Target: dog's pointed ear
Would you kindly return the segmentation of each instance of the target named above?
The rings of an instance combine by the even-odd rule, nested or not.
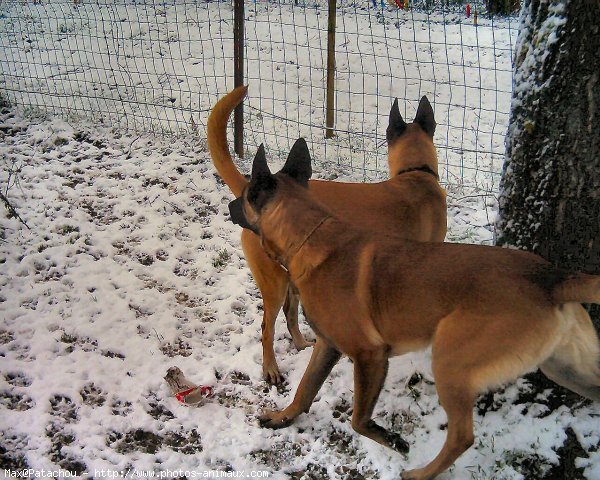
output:
[[[397,97],[394,102],[390,111],[389,118],[389,122],[388,126],[386,130],[386,139],[389,146],[398,138],[403,134],[406,129],[407,125],[400,113],[398,103]]]
[[[434,113],[431,105],[427,97],[423,96],[420,101],[414,122],[419,124],[424,131],[431,137],[433,138],[435,131],[437,125],[434,117]]]
[[[251,179],[248,187],[247,198],[250,204],[259,211],[269,202],[276,190],[277,186],[276,178],[272,174],[267,164],[264,146],[265,145],[261,144],[256,154],[253,162]]]
[[[311,156],[306,142],[304,138],[299,138],[295,143],[291,149],[285,164],[281,171],[283,173],[289,176],[304,186],[308,186],[308,181],[312,175]]]
[[[251,181],[254,182],[261,178],[270,177],[272,174],[268,166],[265,151],[263,143],[259,147],[254,159],[252,169]]]

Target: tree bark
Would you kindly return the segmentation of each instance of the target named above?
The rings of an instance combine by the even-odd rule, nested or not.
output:
[[[521,13],[521,25],[515,49],[513,95],[506,145],[506,157],[500,191],[497,243],[533,251],[558,266],[572,270],[600,274],[600,0],[524,0]],[[600,328],[600,307],[594,306],[591,312],[596,328]]]

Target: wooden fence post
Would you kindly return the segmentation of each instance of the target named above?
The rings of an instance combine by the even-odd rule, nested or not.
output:
[[[328,44],[327,67],[327,81],[326,104],[326,138],[332,138],[334,134],[335,102],[335,42],[336,20],[336,0],[328,0]]]
[[[238,87],[244,85],[244,0],[234,0],[234,87]],[[234,115],[234,149],[237,155],[242,158],[244,153],[243,140],[243,101],[235,108]]]

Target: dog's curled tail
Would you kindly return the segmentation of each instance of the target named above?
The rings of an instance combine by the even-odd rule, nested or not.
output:
[[[571,302],[600,304],[600,276],[579,273],[569,277],[554,287],[553,296],[554,300],[560,304]]]
[[[228,186],[237,198],[242,194],[243,189],[248,182],[235,165],[231,156],[227,139],[227,124],[231,113],[237,105],[242,102],[247,93],[248,86],[241,86],[236,88],[218,101],[210,113],[207,124],[207,134],[209,151],[216,169],[222,179]]]

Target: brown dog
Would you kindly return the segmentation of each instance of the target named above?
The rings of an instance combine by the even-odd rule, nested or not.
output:
[[[436,125],[432,108],[427,98],[423,97],[419,105],[414,123],[406,124],[400,115],[397,99],[392,106],[387,133],[390,180],[374,184],[345,183],[326,181],[309,181],[309,190],[315,199],[323,203],[338,216],[358,227],[369,229],[374,232],[389,231],[413,240],[442,242],[446,233],[446,198],[444,190],[439,186],[436,151],[432,141]],[[298,297],[295,289],[291,286],[287,272],[265,254],[258,236],[248,230],[243,230],[241,241],[245,256],[263,298],[262,344],[263,348],[263,375],[270,383],[279,383],[281,379],[273,348],[274,326],[277,315],[283,305],[288,328],[295,346],[299,351],[309,345],[298,329]],[[235,196],[239,197],[248,182],[235,166],[229,152],[226,132],[227,122],[232,110],[244,99],[248,87],[238,87],[218,102],[210,114],[207,127],[208,145],[216,169]],[[296,143],[290,155],[310,155],[304,140]]]
[[[370,419],[386,376],[389,357],[432,345],[432,368],[440,401],[448,416],[447,440],[438,456],[424,468],[403,472],[403,479],[431,479],[449,467],[474,441],[472,411],[477,394],[540,366],[550,379],[594,400],[600,400],[600,345],[588,314],[579,302],[600,303],[600,277],[567,272],[528,252],[483,246],[407,241],[384,232],[361,230],[335,217],[323,205],[316,203],[306,189],[311,172],[310,160],[303,156],[289,158],[279,174],[270,174],[262,147],[254,161],[251,181],[240,198],[230,203],[232,221],[259,234],[266,253],[288,269],[291,280],[299,291],[308,320],[317,335],[315,348],[292,403],[282,411],[265,413],[260,423],[273,428],[283,427],[308,410],[322,384],[342,354],[348,355],[354,363],[354,402],[352,420],[354,430],[382,444],[398,450],[407,450],[408,444],[397,434],[389,432]]]

